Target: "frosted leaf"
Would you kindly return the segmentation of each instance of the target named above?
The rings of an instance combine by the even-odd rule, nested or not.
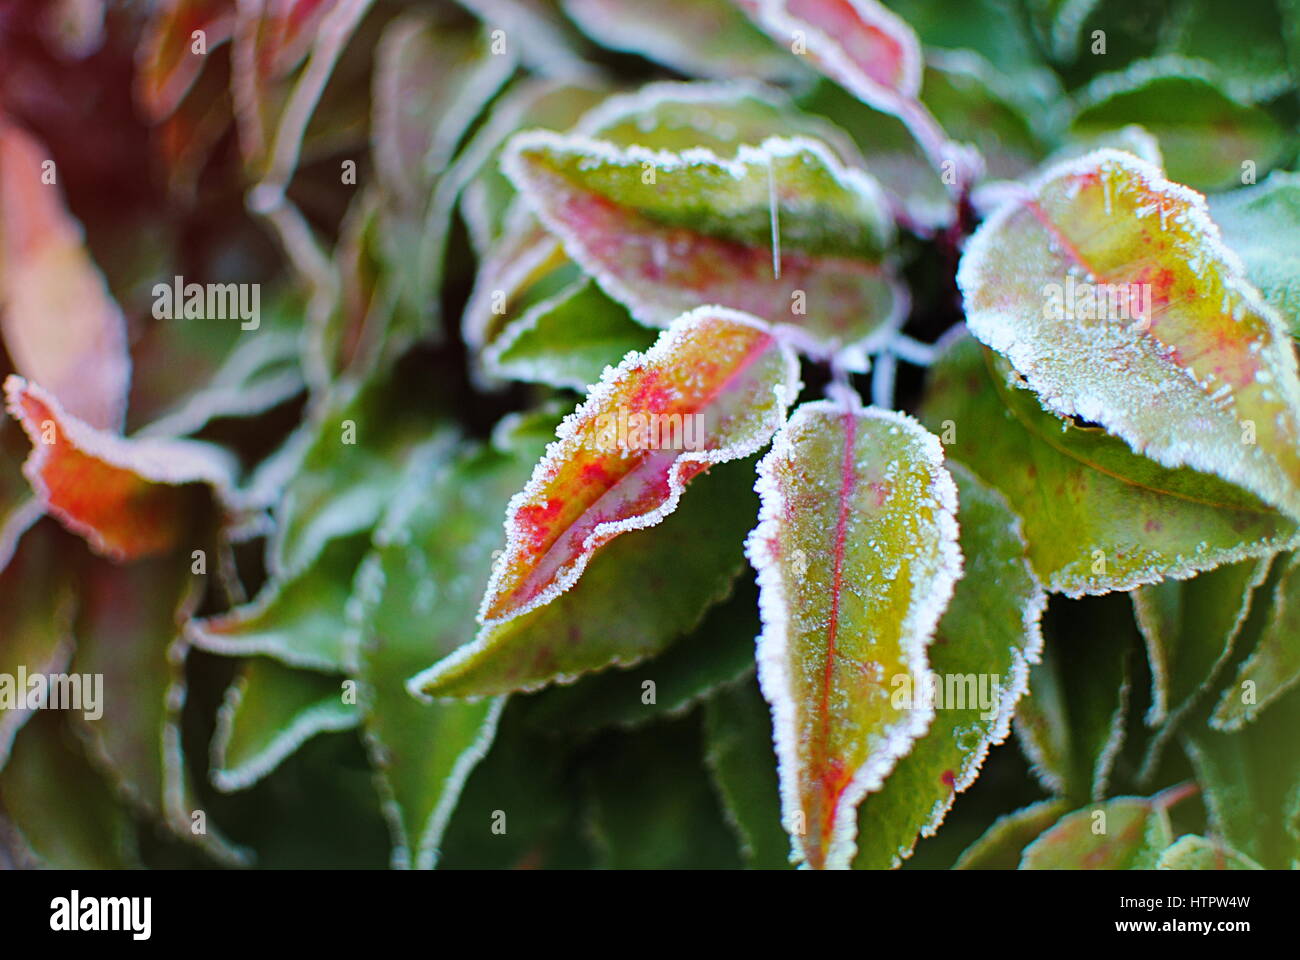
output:
[[[737,0],[738,4],[788,50],[798,40],[804,41],[806,52],[825,73],[867,103],[886,112],[895,112],[899,100],[915,100],[920,94],[922,62],[920,44],[910,26],[883,5],[872,0]]]
[[[1070,809],[1060,797],[1036,803],[998,818],[979,839],[964,851],[954,865],[953,869],[999,869],[1008,870],[1017,869],[1025,847],[1056,822]]]
[[[1019,520],[1001,495],[975,478],[967,469],[951,461],[948,466],[958,484],[960,540],[965,569],[928,651],[935,683],[936,715],[928,731],[899,762],[879,791],[865,797],[859,810],[856,868],[893,868],[910,855],[919,838],[935,834],[957,796],[975,782],[990,747],[1007,739],[1017,702],[1028,689],[1030,664],[1039,661],[1043,640],[1038,622],[1047,599],[1029,565]]]
[[[1157,169],[1130,155],[1104,149],[1046,171],[1020,202],[1005,205],[979,229],[968,245],[958,273],[971,332],[1006,357],[1048,408],[1058,414],[1096,422],[1156,463],[1217,475],[1291,514],[1300,514],[1300,386],[1294,350],[1278,315],[1248,283],[1239,259],[1224,247],[1200,195],[1164,179]]]
[[[847,867],[854,856],[858,804],[867,793],[879,789],[898,761],[931,725],[934,703],[924,695],[931,676],[926,649],[962,569],[956,521],[957,494],[937,440],[905,415],[818,402],[800,406],[759,466],[760,521],[746,542],[746,552],[758,574],[763,628],[757,652],[762,692],[772,707],[781,786],[783,821],[792,839],[792,857],[813,868]],[[900,684],[914,692],[900,700]]]
[[[675,511],[687,484],[711,466],[754,454],[780,425],[799,387],[797,358],[760,320],[722,307],[702,307],[677,319],[646,354],[631,353],[592,387],[585,402],[565,420],[526,487],[512,499],[506,517],[507,545],[497,560],[480,608],[480,636],[412,681],[414,687],[436,696],[479,696],[540,685],[616,662],[634,662],[639,644],[664,642],[655,632],[642,641],[630,630],[627,647],[616,637],[577,647],[572,642],[557,649],[530,615],[554,603],[576,585],[592,559],[622,535],[655,526]],[[561,623],[574,609],[566,602],[555,615]],[[519,643],[533,651],[530,656],[511,649]]]
[[[353,575],[368,545],[364,534],[330,540],[305,570],[271,579],[252,601],[211,617],[188,622],[186,629],[188,641],[202,650],[228,656],[267,656],[289,666],[313,670],[344,673],[349,665],[345,631],[341,628],[352,593]]]
[[[321,732],[351,729],[361,720],[356,706],[343,702],[341,676],[293,669],[266,657],[253,657],[227,691],[218,715],[211,753],[211,781],[221,791],[243,790],[262,779],[310,738]]]
[[[632,320],[622,306],[609,298],[590,280],[584,277],[555,295],[535,304],[516,320],[512,321],[484,351],[484,366],[489,375],[585,391],[589,385],[598,381],[605,367],[617,363],[629,352],[647,349],[653,340],[654,332]]]
[[[1296,538],[1297,523],[1221,480],[1183,468],[1173,471],[1132,452],[1125,443],[1098,430],[1076,426],[1043,410],[1031,393],[1002,381],[994,354],[963,334],[950,342],[932,369],[923,404],[923,422],[937,432],[950,422],[957,430],[948,452],[1005,495],[1022,518],[1031,564],[1049,591],[1076,596],[1128,589],[1170,578],[1183,579],[1224,564],[1274,554]]]
[[[1211,214],[1222,232],[1223,240],[1243,261],[1250,281],[1259,289],[1265,300],[1279,312],[1294,339],[1300,339],[1300,174],[1275,171],[1262,183],[1211,197],[1209,203]]]
[[[1261,175],[1286,158],[1287,142],[1285,130],[1262,108],[1244,103],[1225,90],[1214,75],[1205,73],[1204,65],[1175,58],[1139,61],[1122,71],[1098,76],[1078,94],[1078,107],[1068,130],[1076,137],[1094,136],[1138,123],[1158,139],[1169,178],[1199,190],[1219,190],[1241,185],[1242,161],[1252,161]],[[1206,149],[1205,144],[1210,137],[1221,145],[1218,149]]]
[[[193,514],[209,491],[232,517],[236,510],[232,488],[235,466],[233,457],[220,448],[196,441],[148,438],[126,438],[91,426],[66,412],[57,400],[40,387],[12,374],[4,384],[8,412],[20,422],[33,447],[22,469],[42,506],[72,531],[84,537],[95,551],[117,560],[160,554],[177,547],[190,532]]]
[[[540,132],[517,135],[507,153],[504,167],[544,223],[563,240],[567,252],[611,295],[643,323],[658,327],[703,301],[747,311],[792,331],[805,351],[822,357],[849,348],[862,367],[871,345],[902,321],[908,297],[885,257],[894,237],[884,193],[869,175],[842,167],[825,145],[806,139],[770,138],[757,148],[742,144],[730,161],[700,147],[676,153],[633,147],[617,149],[602,141]]]

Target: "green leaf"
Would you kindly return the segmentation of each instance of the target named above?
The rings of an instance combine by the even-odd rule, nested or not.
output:
[[[971,237],[958,272],[972,334],[1007,357],[1049,410],[1093,421],[1165,467],[1185,466],[1219,476],[1294,515],[1300,515],[1300,385],[1294,348],[1278,316],[1246,281],[1240,262],[1223,245],[1200,196],[1164,179],[1157,169],[1125,153],[1103,150],[1046,171],[1024,199],[1004,205]]]
[[[1132,666],[1138,639],[1127,598],[1115,596],[1079,602],[1064,601],[1069,612],[1053,621],[1059,629],[1048,637],[1041,663],[1030,669],[1029,694],[1021,703],[1016,718],[1017,735],[1044,788],[1076,802],[1103,799],[1124,737],[1132,680]]]
[[[1070,124],[1071,133],[1087,135],[1137,122],[1158,138],[1170,179],[1200,190],[1223,190],[1242,183],[1243,162],[1249,161],[1261,175],[1283,160],[1287,150],[1286,131],[1265,111],[1235,99],[1217,85],[1216,78],[1193,63],[1167,59],[1137,62],[1122,73],[1100,75],[1079,94],[1079,107]],[[1209,138],[1216,144],[1211,151],[1204,148]]]
[[[1215,728],[1229,731],[1237,729],[1254,720],[1260,712],[1300,681],[1300,554],[1292,553],[1281,558],[1281,574],[1275,587],[1268,619],[1250,656],[1240,665],[1235,679],[1224,692],[1210,721]]]
[[[346,607],[352,595],[353,576],[368,547],[368,538],[359,534],[332,540],[305,571],[289,578],[269,580],[254,600],[234,609],[187,624],[187,639],[200,649],[226,656],[272,657],[287,666],[341,674],[348,669]]]
[[[797,60],[790,53],[779,50],[746,17],[731,0],[662,0],[653,6],[634,0],[564,0],[564,10],[587,35],[604,47],[639,54],[684,74],[711,77],[755,76],[766,80],[793,80],[803,75]]]
[[[0,771],[4,768],[16,735],[41,706],[30,699],[27,677],[38,674],[47,676],[64,672],[73,655],[72,625],[77,601],[70,555],[75,555],[76,543],[47,521],[29,528],[22,536],[12,562],[0,571],[0,700]]]
[[[92,763],[108,775],[118,790],[138,809],[161,822],[174,836],[195,844],[217,860],[231,865],[245,861],[247,854],[225,841],[199,805],[192,785],[181,742],[180,716],[186,697],[185,661],[190,647],[181,637],[181,625],[200,600],[202,583],[191,574],[188,554],[161,557],[120,566],[97,560],[88,566],[83,583],[82,607],[75,625],[77,644],[70,672],[102,678],[101,715],[72,712],[71,723],[86,741]]]
[[[611,299],[590,279],[582,278],[556,294],[533,305],[521,316],[509,324],[484,352],[484,362],[489,375],[585,391],[600,379],[605,367],[616,364],[629,352],[647,350],[653,342],[654,333],[631,319],[624,307]]]
[[[1213,839],[1194,835],[1187,835],[1180,838],[1161,855],[1156,868],[1168,870],[1259,870],[1263,868],[1248,857]]]
[[[934,682],[935,716],[926,733],[899,762],[879,791],[866,797],[859,808],[856,869],[893,869],[910,856],[919,838],[935,834],[958,795],[973,784],[991,747],[1007,739],[1017,702],[1029,686],[1029,665],[1039,660],[1043,641],[1038,621],[1047,599],[1028,564],[1018,519],[1004,499],[958,464],[948,464],[958,487],[960,544],[965,569],[928,651]]]
[[[406,681],[434,658],[452,653],[473,629],[483,581],[488,577],[498,537],[495,522],[531,468],[532,456],[489,448],[464,450],[454,457],[436,449],[413,467],[374,538],[375,548],[357,576],[355,608],[349,613],[359,641],[355,652],[366,738],[393,839],[392,864],[397,867],[431,868],[437,860],[439,842],[468,774],[490,747],[504,700],[419,702],[407,691]]]
[[[779,787],[770,710],[757,684],[751,679],[722,687],[705,704],[706,760],[728,819],[738,835],[747,867],[755,869],[781,869],[790,867],[790,842],[782,825]]]
[[[1159,726],[1184,703],[1203,689],[1228,657],[1249,612],[1253,593],[1267,575],[1269,566],[1267,558],[1228,565],[1186,581],[1169,580],[1133,591],[1134,611],[1146,644],[1153,679],[1152,704],[1146,718],[1147,726]]]
[[[697,718],[690,717],[628,733],[606,734],[594,757],[585,764],[581,775],[586,799],[587,829],[596,858],[596,866],[603,869],[735,869],[741,865],[735,843],[725,821],[702,758],[702,739]]]
[[[1170,580],[1137,589],[1132,593],[1135,614],[1146,644],[1152,676],[1152,703],[1146,718],[1148,726],[1160,726],[1159,731],[1148,746],[1139,777],[1151,775],[1160,758],[1163,748],[1230,658],[1253,605],[1255,594],[1269,573],[1271,557],[1227,565],[1185,581]]]
[[[1275,171],[1262,183],[1209,198],[1210,211],[1221,231],[1225,242],[1244,262],[1248,278],[1283,318],[1293,338],[1300,339],[1300,174]]]
[[[483,255],[499,237],[506,224],[507,213],[516,194],[513,185],[499,168],[500,157],[509,138],[522,129],[568,130],[604,97],[596,86],[580,82],[564,82],[527,77],[510,86],[495,100],[481,126],[476,130],[439,186],[439,195],[451,190],[459,197],[460,211],[476,253]]]
[[[1060,819],[1068,810],[1067,802],[1060,798],[1041,801],[998,818],[979,839],[964,851],[956,863],[953,869],[984,869],[1013,870],[1019,866],[1025,847]]]
[[[438,864],[440,869],[505,869],[590,868],[591,860],[582,822],[582,793],[574,775],[571,744],[562,738],[548,737],[521,720],[516,708],[519,698],[512,699],[503,712],[491,750],[469,775],[445,832]]]
[[[757,654],[764,695],[772,705],[780,769],[783,820],[798,859],[814,868],[847,867],[853,856],[857,806],[866,794],[879,789],[897,762],[930,725],[935,712],[926,692],[931,675],[925,652],[962,569],[956,522],[956,488],[943,465],[940,442],[905,415],[825,401],[800,406],[759,465],[760,521],[746,542],[747,555],[758,574],[764,628]]]
[[[434,696],[478,696],[532,689],[613,664],[630,665],[660,650],[727,591],[734,574],[732,545],[713,542],[738,520],[733,501],[726,509],[710,503],[711,518],[700,519],[697,493],[683,497],[686,484],[713,465],[753,454],[781,424],[798,385],[795,356],[758,320],[723,308],[705,307],[681,317],[647,354],[631,354],[591,390],[585,403],[566,420],[525,488],[512,500],[506,517],[507,545],[494,566],[479,615],[479,636],[413,680],[412,687]],[[627,593],[641,593],[646,577],[666,587],[675,601],[639,620],[632,610],[645,609]],[[663,535],[636,536],[633,547],[623,543],[629,532],[652,527],[690,505],[690,520],[677,522]],[[699,524],[699,548],[687,547],[691,523]],[[613,550],[615,558],[586,572],[589,563]],[[683,554],[664,569],[665,550]]]
[[[437,292],[455,195],[439,185],[463,137],[498,90],[508,81],[517,64],[509,49],[496,51],[486,26],[466,31],[422,13],[407,13],[396,18],[386,26],[375,52],[376,64],[372,106],[373,122],[372,151],[382,198],[377,246],[384,251],[402,309],[405,335],[431,333],[428,317]]]
[[[804,138],[771,138],[758,147],[741,146],[730,160],[702,148],[675,153],[633,146],[620,149],[590,138],[531,132],[514,137],[503,164],[536,215],[563,241],[567,253],[639,322],[664,328],[680,313],[707,302],[744,310],[800,333],[802,348],[820,357],[845,348],[855,368],[865,368],[866,348],[902,321],[907,297],[885,258],[893,240],[893,227],[881,187],[865,172],[843,167],[826,146]]]
[[[1086,869],[1154,869],[1173,839],[1167,812],[1160,798],[1120,797],[1067,815],[1026,847],[1020,865],[1020,869]]]
[[[23,730],[4,769],[0,773],[0,804],[15,826],[27,851],[37,864],[54,869],[131,869],[139,865],[134,824],[126,809],[103,780],[88,763],[59,713],[41,710]]]
[[[609,670],[583,677],[572,685],[552,686],[525,699],[520,707],[527,722],[542,730],[560,733],[588,734],[607,727],[633,728],[658,718],[680,715],[720,686],[734,684],[754,668],[753,643],[761,628],[757,611],[757,590],[752,581],[742,578],[736,585],[734,594],[708,611],[696,627],[655,658],[627,670]]]
[[[1049,592],[1077,596],[1129,589],[1170,577],[1181,578],[1228,563],[1275,553],[1295,537],[1296,523],[1265,508],[1249,509],[1222,502],[1222,481],[1159,468],[1112,438],[1099,438],[1042,411],[1027,393],[1029,402],[1009,410],[1003,399],[1024,392],[1009,384],[999,390],[985,350],[967,336],[951,341],[931,372],[921,418],[932,430],[951,440],[947,451],[1003,493],[1021,516],[1032,565]]]
[[[1203,791],[1211,827],[1227,844],[1268,868],[1295,868],[1300,862],[1300,754],[1293,748],[1295,731],[1300,728],[1300,691],[1292,690],[1277,700],[1254,721],[1235,733],[1223,733],[1199,726],[1187,728],[1183,741]]]
[[[301,453],[292,450],[284,467],[293,471],[275,513],[276,528],[269,547],[268,567],[277,578],[286,578],[303,571],[331,540],[371,530],[396,488],[408,461],[437,427],[427,403],[412,402],[406,392],[413,385],[401,376],[388,377],[377,376],[360,386],[341,384],[290,444],[300,445]]]
[[[583,114],[578,124],[531,122],[518,126],[572,129],[572,134],[594,138],[620,146],[679,152],[703,146],[724,160],[734,160],[742,145],[756,146],[772,136],[799,136],[821,141],[848,167],[862,166],[860,153],[845,133],[824,119],[801,112],[779,91],[741,80],[715,83],[656,82],[631,92],[609,96]],[[560,242],[539,225],[526,203],[518,199],[503,216],[502,232],[484,256],[462,322],[466,341],[477,349],[494,338],[503,326],[518,319],[525,310],[577,278],[577,269],[564,254]],[[514,196],[514,184],[502,173],[497,175]]]
[[[1163,46],[1172,53],[1213,63],[1234,95],[1251,102],[1271,100],[1294,85],[1287,66],[1283,21],[1277,4],[1269,0],[1192,0],[1173,11]]]
[[[347,698],[344,677],[292,668],[266,657],[255,657],[247,663],[228,691],[218,716],[217,730],[213,740],[211,780],[220,791],[244,790],[272,772],[281,762],[317,733],[352,729],[361,718],[354,699]]]

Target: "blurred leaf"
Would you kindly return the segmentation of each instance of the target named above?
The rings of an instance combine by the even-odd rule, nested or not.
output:
[[[1165,180],[1156,169],[1127,154],[1105,150],[1047,171],[1026,199],[1003,207],[971,237],[958,272],[971,333],[1008,358],[1046,407],[1064,416],[1092,420],[1165,467],[1186,466],[1222,477],[1294,515],[1300,515],[1300,385],[1294,348],[1280,321],[1241,276],[1239,262],[1224,249],[1200,196]]]
[[[1266,624],[1249,656],[1240,666],[1234,680],[1224,692],[1210,722],[1213,727],[1227,731],[1235,730],[1254,720],[1260,712],[1300,681],[1300,555],[1293,552],[1280,557],[1281,571],[1274,593]]]
[[[575,611],[587,616],[615,598],[588,599],[585,607],[546,609],[566,597],[592,559],[623,533],[656,525],[677,510],[687,483],[711,466],[754,454],[779,426],[797,389],[797,365],[793,354],[758,320],[720,308],[706,307],[678,319],[647,354],[632,354],[590,391],[587,400],[563,425],[525,488],[511,500],[506,520],[507,544],[494,567],[478,617],[483,626],[477,638],[412,681],[427,694],[438,696],[480,696],[535,688],[614,664],[630,665],[661,648],[678,630],[661,633],[647,620],[640,631],[628,628],[591,633],[568,621],[562,645],[540,625],[548,620],[558,627]],[[719,594],[717,576],[729,582],[733,571],[710,567],[701,548],[692,557],[701,571],[688,594],[669,594],[689,625],[700,607],[685,598],[700,589],[705,606]],[[622,563],[638,571],[654,561],[651,555],[633,556],[623,549],[617,563],[605,564],[592,591],[623,593],[640,581],[623,578]],[[661,550],[681,534],[645,538],[639,549]],[[670,572],[676,580],[688,566],[683,562]],[[678,616],[665,610],[660,622],[675,622]]]
[[[1087,601],[1061,601],[1068,612],[1053,621],[1058,629],[1048,635],[1041,662],[1030,669],[1029,695],[1021,701],[1016,717],[1016,734],[1044,788],[1075,803],[1104,799],[1124,737],[1131,692],[1134,652],[1139,640],[1127,598],[1115,596]]]
[[[1264,869],[1248,857],[1231,849],[1212,839],[1194,835],[1185,835],[1167,848],[1158,861],[1156,868],[1168,870],[1257,870]]]
[[[73,564],[69,562],[68,548],[75,545],[48,522],[31,527],[23,534],[12,562],[0,572],[0,687],[0,771],[4,768],[16,735],[44,704],[34,701],[26,679],[34,675],[63,674],[73,655],[72,623],[77,603]]]
[[[0,115],[0,333],[17,372],[47,388],[70,413],[94,427],[121,430],[131,367],[127,348],[125,319],[84,246],[84,230],[65,208],[58,167],[41,144]]]
[[[136,98],[150,120],[157,123],[174,113],[203,69],[208,54],[229,40],[233,32],[236,3],[231,0],[166,0],[156,5],[143,29],[137,54]],[[202,52],[196,50],[195,30],[202,33]]]
[[[1060,819],[1069,809],[1064,799],[1056,798],[1039,802],[998,818],[977,841],[964,851],[953,869],[988,870],[1015,870],[1019,865],[1025,847]]]
[[[461,152],[439,190],[459,193],[460,212],[476,252],[482,256],[500,236],[505,226],[508,210],[516,193],[509,179],[498,167],[505,143],[514,134],[525,129],[567,130],[603,98],[603,94],[593,84],[552,81],[530,77],[510,86],[495,100],[483,122]]]
[[[1002,397],[1020,392],[1012,385],[1000,396],[984,349],[969,337],[953,340],[931,371],[922,419],[930,428],[953,439],[948,452],[1002,492],[1021,516],[1033,566],[1049,592],[1073,596],[1129,589],[1171,576],[1180,577],[1251,557],[1272,555],[1295,536],[1295,523],[1267,509],[1227,508],[1214,500],[1223,484],[1210,476],[1206,481],[1160,468],[1130,452],[1125,460],[1094,462],[1090,451],[1052,444],[1061,434],[1061,421],[1040,409],[1038,414],[1047,425],[1027,429],[1024,409],[1008,410]],[[1146,465],[1145,474],[1128,468]]]
[[[1212,828],[1227,844],[1268,868],[1295,868],[1300,862],[1300,755],[1293,747],[1295,730],[1300,729],[1300,691],[1292,689],[1237,733],[1222,733],[1198,726],[1188,728],[1183,740],[1202,789]]]
[[[1153,679],[1152,704],[1146,718],[1147,726],[1163,725],[1171,715],[1184,713],[1189,701],[1205,689],[1229,656],[1250,611],[1253,595],[1269,572],[1268,558],[1224,566],[1189,580],[1168,580],[1133,591],[1134,612],[1146,644]]]
[[[270,657],[287,666],[341,674],[349,667],[346,609],[352,595],[354,575],[369,546],[367,536],[353,535],[331,540],[305,570],[287,577],[269,580],[253,601],[223,613],[187,624],[187,638],[198,648],[226,656]]]
[[[605,749],[583,768],[587,804],[587,827],[599,869],[735,869],[741,865],[735,843],[727,828],[703,762],[698,721],[689,718],[633,732],[606,735]]]
[[[1294,339],[1300,339],[1300,175],[1276,171],[1263,183],[1209,198],[1210,212],[1222,232],[1224,241],[1244,262],[1248,278],[1259,290],[1266,301],[1278,311]]]
[[[1186,581],[1168,580],[1133,591],[1134,611],[1146,644],[1152,677],[1152,704],[1146,716],[1147,725],[1160,727],[1146,749],[1140,776],[1147,777],[1155,771],[1165,745],[1180,729],[1184,719],[1211,685],[1231,656],[1253,606],[1256,594],[1269,573],[1271,558],[1267,557],[1224,566]]]
[[[619,363],[628,352],[648,350],[655,338],[654,332],[632,320],[623,306],[612,300],[590,279],[583,278],[551,297],[534,304],[521,316],[509,324],[484,352],[484,363],[490,375],[585,391],[600,379],[605,368]]]
[[[482,583],[487,579],[499,537],[496,522],[514,491],[523,483],[542,444],[534,441],[521,450],[467,449],[455,455],[436,447],[417,462],[390,506],[374,539],[375,548],[357,576],[356,605],[349,615],[357,630],[357,670],[368,750],[378,778],[393,841],[392,865],[429,869],[438,859],[438,846],[466,778],[490,747],[504,699],[419,703],[407,689],[407,680],[434,658],[451,654],[474,629]]]
[[[705,704],[706,760],[728,819],[740,839],[746,866],[755,869],[785,869],[790,867],[790,841],[782,825],[779,787],[770,710],[755,682],[751,679],[722,687]]]
[[[1020,741],[1035,764],[1035,772],[1045,788],[1077,801],[1103,799],[1108,793],[1113,772],[1126,736],[1138,632],[1123,598],[1111,598],[1063,604],[1068,612],[1058,619],[1057,633],[1051,639],[1042,663],[1031,670],[1031,697],[1024,701],[1017,719]],[[1090,669],[1080,669],[1078,664],[1087,662]]]
[[[588,867],[591,859],[581,832],[580,793],[572,778],[569,745],[562,739],[548,738],[518,720],[511,705],[503,713],[494,743],[487,756],[472,770],[445,831],[438,863],[444,869],[531,869]]]
[[[1073,870],[1120,869],[1154,869],[1173,839],[1167,813],[1159,798],[1122,797],[1068,814],[1025,848],[1020,869],[1069,869]]]
[[[217,730],[212,746],[212,783],[222,791],[244,790],[273,771],[287,757],[317,733],[350,729],[360,722],[360,712],[346,699],[343,677],[292,668],[266,657],[255,657],[249,660],[228,692],[218,717]]]
[[[634,0],[564,0],[565,13],[591,38],[605,47],[636,53],[688,75],[724,78],[747,75],[773,81],[799,79],[803,72],[792,55],[777,49],[731,0],[662,0],[653,6]]]
[[[330,540],[369,530],[377,522],[412,455],[438,427],[425,392],[424,402],[412,402],[406,392],[412,386],[398,374],[375,375],[362,385],[342,384],[315,412],[310,423],[301,428],[309,439],[276,511],[276,530],[270,545],[269,567],[279,578],[288,577],[306,568]],[[434,391],[434,409],[439,401]]]
[[[965,568],[928,651],[934,682],[935,716],[926,732],[899,761],[878,792],[865,796],[858,812],[857,854],[852,865],[859,869],[891,869],[911,855],[917,841],[938,831],[957,795],[976,781],[991,746],[1006,740],[1018,700],[1028,690],[1030,664],[1039,660],[1043,641],[1038,621],[1047,600],[1029,565],[1018,519],[1004,499],[958,464],[948,464],[958,488],[960,543]]]
[[[1122,73],[1100,75],[1078,96],[1079,107],[1071,122],[1071,132],[1084,136],[1134,123],[1140,124],[1158,138],[1170,180],[1201,190],[1222,190],[1241,184],[1246,161],[1261,175],[1279,163],[1287,153],[1286,131],[1265,111],[1234,99],[1209,75],[1194,64],[1164,59],[1136,63]],[[1210,138],[1215,148],[1204,148]]]
[[[893,113],[900,100],[915,99],[920,92],[922,64],[919,41],[908,24],[875,0],[736,0],[781,46],[802,55],[806,53],[823,72],[870,105]]]
[[[864,370],[866,346],[901,321],[908,299],[884,258],[894,236],[884,196],[876,182],[863,172],[843,168],[825,147],[810,140],[773,138],[756,148],[741,146],[732,162],[705,152],[665,153],[634,147],[617,150],[600,141],[540,132],[520,134],[512,141],[504,166],[541,220],[563,240],[567,252],[610,294],[646,325],[665,327],[675,316],[702,303],[719,303],[796,329],[803,349],[821,358],[836,350],[849,350],[852,368]]]
[[[430,333],[427,317],[435,312],[445,231],[450,230],[452,196],[442,201],[434,189],[451,162],[457,147],[486,105],[509,78],[515,67],[515,58],[495,49],[485,27],[458,31],[428,15],[408,13],[389,23],[377,47],[374,86],[372,151],[381,192],[381,228],[375,242],[394,269],[398,297],[414,335]]]
[[[97,559],[87,570],[83,583],[82,606],[75,626],[77,645],[70,672],[96,677],[97,711],[73,711],[71,721],[86,740],[92,762],[108,774],[118,789],[138,808],[159,821],[177,837],[197,845],[218,861],[230,864],[241,863],[245,855],[220,835],[195,798],[181,743],[180,714],[186,699],[185,662],[189,647],[180,637],[180,628],[201,598],[201,582],[192,576],[188,556],[173,554],[118,567]]]
[[[39,386],[12,375],[5,382],[7,409],[22,425],[34,447],[23,469],[44,508],[101,554],[119,561],[163,554],[181,545],[209,515],[202,507],[210,491],[231,513],[235,510],[231,494],[234,466],[226,450],[194,441],[153,438],[126,438],[94,428],[64,411],[56,399]]]
[[[1162,48],[1185,57],[1211,62],[1219,70],[1235,95],[1250,101],[1269,101],[1295,84],[1288,72],[1282,17],[1277,4],[1271,0],[1192,0],[1177,5],[1167,24],[1169,35]]]
[[[40,710],[19,736],[7,766],[0,773],[0,803],[38,864],[54,869],[129,869],[139,865],[134,823],[109,787],[89,765],[58,712]]]
[[[939,441],[906,415],[824,401],[800,406],[759,465],[760,521],[746,542],[747,555],[758,574],[764,630],[756,651],[763,693],[772,707],[780,768],[783,823],[795,842],[798,858],[815,869],[847,867],[854,856],[858,804],[876,790],[932,723],[934,713],[926,651],[962,570],[956,523],[957,491],[943,464]]]

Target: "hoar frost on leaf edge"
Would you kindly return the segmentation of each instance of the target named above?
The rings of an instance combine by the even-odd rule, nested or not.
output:
[[[906,413],[878,408],[863,409],[854,397],[843,402],[824,400],[802,404],[774,437],[771,448],[758,464],[755,488],[760,497],[759,523],[746,539],[745,552],[757,575],[762,632],[755,642],[760,687],[771,708],[781,796],[782,824],[792,839],[791,860],[802,860],[793,819],[800,810],[796,719],[785,655],[789,647],[788,624],[778,558],[767,545],[780,536],[784,504],[770,470],[774,461],[795,455],[789,432],[796,422],[815,413],[849,414],[886,421],[914,433],[922,443],[934,476],[939,508],[936,513],[942,532],[933,587],[922,600],[911,604],[901,632],[910,639],[909,668],[917,679],[931,676],[926,649],[962,575],[963,563],[958,536],[956,484],[944,466],[945,456],[939,440]],[[842,793],[824,860],[827,867],[848,867],[856,853],[857,809],[863,798],[881,786],[896,764],[927,731],[935,715],[933,705],[910,711],[907,728],[894,730],[883,750],[858,769]]]
[[[1198,233],[1205,249],[1200,269],[1188,265],[1198,276],[1207,264],[1219,263],[1225,292],[1240,297],[1246,307],[1261,317],[1277,344],[1285,382],[1274,386],[1287,393],[1291,409],[1300,413],[1300,370],[1288,331],[1280,315],[1249,282],[1243,260],[1223,242],[1218,226],[1212,221],[1204,195],[1184,185],[1167,179],[1156,165],[1123,150],[1101,148],[1045,169],[1029,183],[1019,197],[1000,206],[968,240],[957,273],[957,282],[964,298],[974,289],[997,281],[986,276],[985,260],[1010,218],[1023,210],[1043,188],[1056,181],[1102,169],[1107,163],[1118,165],[1123,172],[1134,177],[1143,190],[1185,206],[1184,216],[1190,229]],[[1283,508],[1278,499],[1286,499],[1286,491],[1262,491],[1258,482],[1238,466],[1240,459],[1208,458],[1186,459],[1186,443],[1171,452],[1149,441],[1143,450],[1135,446],[1123,417],[1113,416],[1111,408],[1089,392],[1076,391],[1073,404],[1026,373],[1037,353],[1016,336],[1020,321],[1014,313],[993,308],[967,312],[967,329],[981,341],[1007,358],[1024,377],[1045,408],[1064,417],[1077,417],[1102,425],[1108,432],[1124,440],[1138,453],[1168,468],[1187,467],[1220,476],[1300,518],[1300,483],[1290,491],[1291,507]],[[1189,369],[1178,368],[1179,372],[1192,377]]]

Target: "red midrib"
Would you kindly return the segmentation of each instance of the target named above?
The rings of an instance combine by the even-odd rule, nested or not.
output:
[[[829,751],[830,697],[838,631],[843,572],[844,550],[851,502],[856,485],[853,456],[855,445],[857,421],[854,412],[847,409],[844,414],[845,445],[841,466],[841,481],[839,511],[835,534],[831,591],[831,607],[827,636],[827,651],[823,679],[820,707],[821,731],[819,740],[822,765],[829,765]],[[838,795],[843,789],[843,777],[836,777],[835,793],[825,811],[821,841],[824,845]]]
[[[1048,231],[1063,248],[1069,257],[1090,274],[1097,283],[1106,283],[1106,279],[1100,275],[1055,222],[1048,215],[1037,202],[1030,200],[1025,202],[1027,208],[1044,229]]]

